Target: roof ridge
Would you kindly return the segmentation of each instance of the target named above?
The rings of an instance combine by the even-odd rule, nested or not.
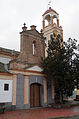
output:
[[[13,53],[11,52],[19,53],[19,51],[14,50],[6,48],[0,47],[0,51],[4,52]]]
[[[52,11],[56,13],[58,15],[59,15],[55,10],[50,7],[49,8],[49,9],[45,11],[43,15],[41,16],[43,16],[48,13]]]

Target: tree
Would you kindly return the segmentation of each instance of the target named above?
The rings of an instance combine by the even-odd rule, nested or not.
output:
[[[74,74],[75,70],[74,72],[74,65],[75,67],[74,62],[75,64],[74,60],[76,56],[75,50],[77,49],[76,41],[77,42],[74,38],[73,41],[70,37],[67,42],[63,42],[63,41],[60,35],[56,35],[58,36],[56,37],[55,33],[52,37],[51,35],[51,38],[48,44],[48,48],[47,52],[48,56],[44,59],[42,57],[41,67],[42,65],[43,71],[51,80],[53,77],[55,89],[55,93],[59,96],[59,101],[61,104],[63,100],[63,96],[66,96],[67,97],[72,95],[72,92],[74,88],[74,78],[75,80]]]
[[[75,63],[74,68],[75,70],[74,74],[75,80],[75,85],[79,91],[79,54],[77,54],[74,60],[74,65]]]

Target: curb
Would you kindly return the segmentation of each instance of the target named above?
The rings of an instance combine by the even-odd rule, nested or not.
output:
[[[79,115],[73,115],[75,116],[70,116],[62,117],[64,116],[59,117],[55,117],[49,118],[47,119],[67,119],[74,118],[75,119],[75,117],[79,117]]]

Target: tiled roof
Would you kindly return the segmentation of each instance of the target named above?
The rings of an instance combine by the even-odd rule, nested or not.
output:
[[[8,53],[12,55],[13,55],[16,54],[14,55],[19,55],[20,52],[18,51],[13,50],[0,47],[0,52]]]
[[[49,8],[46,12],[45,10],[45,13],[41,16],[45,16],[44,15],[51,12],[52,11],[58,15],[59,15],[57,12],[50,7]]]
[[[28,30],[28,33],[34,35],[38,37],[42,37],[44,36],[35,29],[33,30]]]

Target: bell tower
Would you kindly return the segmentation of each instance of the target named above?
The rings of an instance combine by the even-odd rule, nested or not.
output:
[[[48,41],[50,40],[51,34],[52,36],[54,32],[57,37],[58,33],[62,38],[63,40],[63,30],[61,25],[60,27],[59,20],[59,14],[54,10],[50,7],[49,8],[42,16],[43,21],[42,22],[42,31],[44,38],[45,36],[46,49],[44,50],[47,50],[48,46]],[[47,56],[47,54],[45,51],[45,56]]]

